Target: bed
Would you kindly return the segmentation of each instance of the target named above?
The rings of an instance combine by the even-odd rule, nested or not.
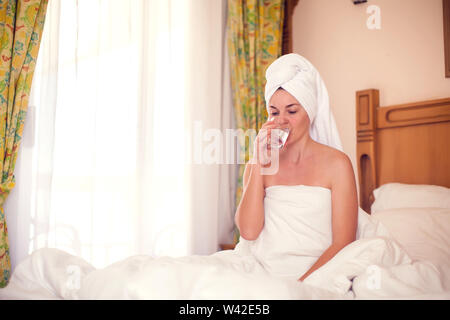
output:
[[[450,147],[450,98],[411,103],[379,108],[379,90],[369,89],[356,92],[357,163],[359,175],[360,210],[359,214],[358,239],[344,248],[334,257],[302,282],[284,280],[250,271],[244,272],[235,266],[242,265],[233,250],[223,250],[209,257],[193,256],[176,259],[168,257],[157,259],[145,256],[134,256],[102,269],[96,269],[82,259],[56,249],[42,249],[35,252],[17,266],[6,289],[0,289],[0,299],[251,299],[450,299]]]
[[[359,176],[360,198],[360,207],[371,214],[371,206],[374,201],[373,191],[382,185],[393,182],[408,184],[435,185],[450,188],[450,98],[438,99],[383,107],[379,107],[379,91],[375,89],[356,91],[357,164]]]
[[[437,99],[380,107],[379,102],[379,89],[367,89],[356,92],[356,107],[357,163],[359,179],[359,199],[361,208],[371,215],[372,219],[380,222],[389,229],[392,236],[410,256],[415,261],[431,261],[448,279],[450,270],[450,181],[450,98]],[[443,294],[441,298],[450,299],[449,295]]]

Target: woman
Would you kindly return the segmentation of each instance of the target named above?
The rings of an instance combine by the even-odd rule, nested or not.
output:
[[[266,73],[267,83],[265,92],[269,119],[262,127],[257,137],[253,161],[246,165],[243,182],[243,194],[235,216],[235,222],[241,234],[241,239],[269,271],[283,275],[290,275],[298,270],[301,281],[327,262],[344,247],[355,240],[358,221],[358,205],[355,179],[351,162],[347,155],[341,151],[340,139],[328,103],[328,94],[319,74],[309,61],[296,54],[288,54],[277,59],[268,69]],[[277,128],[289,128],[289,135],[277,158],[278,171],[271,175],[264,174],[264,168],[271,164],[265,150],[271,148],[270,142],[271,130]],[[298,220],[303,216],[311,216],[310,220]],[[287,249],[274,248],[276,242]],[[331,202],[331,206],[322,207],[323,203]],[[315,199],[311,202],[301,200],[302,198]],[[278,152],[275,148],[270,154]],[[277,228],[278,233],[270,231]]]

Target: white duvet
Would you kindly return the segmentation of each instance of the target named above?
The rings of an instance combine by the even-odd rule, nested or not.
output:
[[[262,299],[425,299],[450,299],[450,266],[446,264],[440,265],[426,261],[413,261],[380,224],[371,221],[366,213],[360,209],[357,240],[340,251],[337,255],[302,282],[296,280],[310,268],[331,242],[331,190],[320,187],[299,185],[295,186],[276,186],[267,188],[264,202],[265,210],[265,227],[256,241],[241,240],[235,250],[222,251],[209,256],[187,256],[182,258],[139,256],[134,256],[101,269],[96,269],[84,260],[57,249],[45,249],[37,250],[17,266],[7,287],[0,290],[0,299]]]

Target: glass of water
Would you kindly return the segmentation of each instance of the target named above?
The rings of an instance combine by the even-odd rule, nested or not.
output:
[[[274,128],[276,129],[271,129],[271,147],[278,149],[280,149],[284,146],[287,139],[289,135],[289,128]]]

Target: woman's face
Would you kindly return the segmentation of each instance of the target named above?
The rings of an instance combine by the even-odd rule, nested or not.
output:
[[[285,90],[280,88],[271,97],[269,105],[269,118],[275,119],[275,123],[279,124],[283,128],[290,128],[290,134],[285,144],[291,143],[300,139],[306,134],[309,134],[310,122],[309,117],[305,110],[297,100],[289,93]]]

